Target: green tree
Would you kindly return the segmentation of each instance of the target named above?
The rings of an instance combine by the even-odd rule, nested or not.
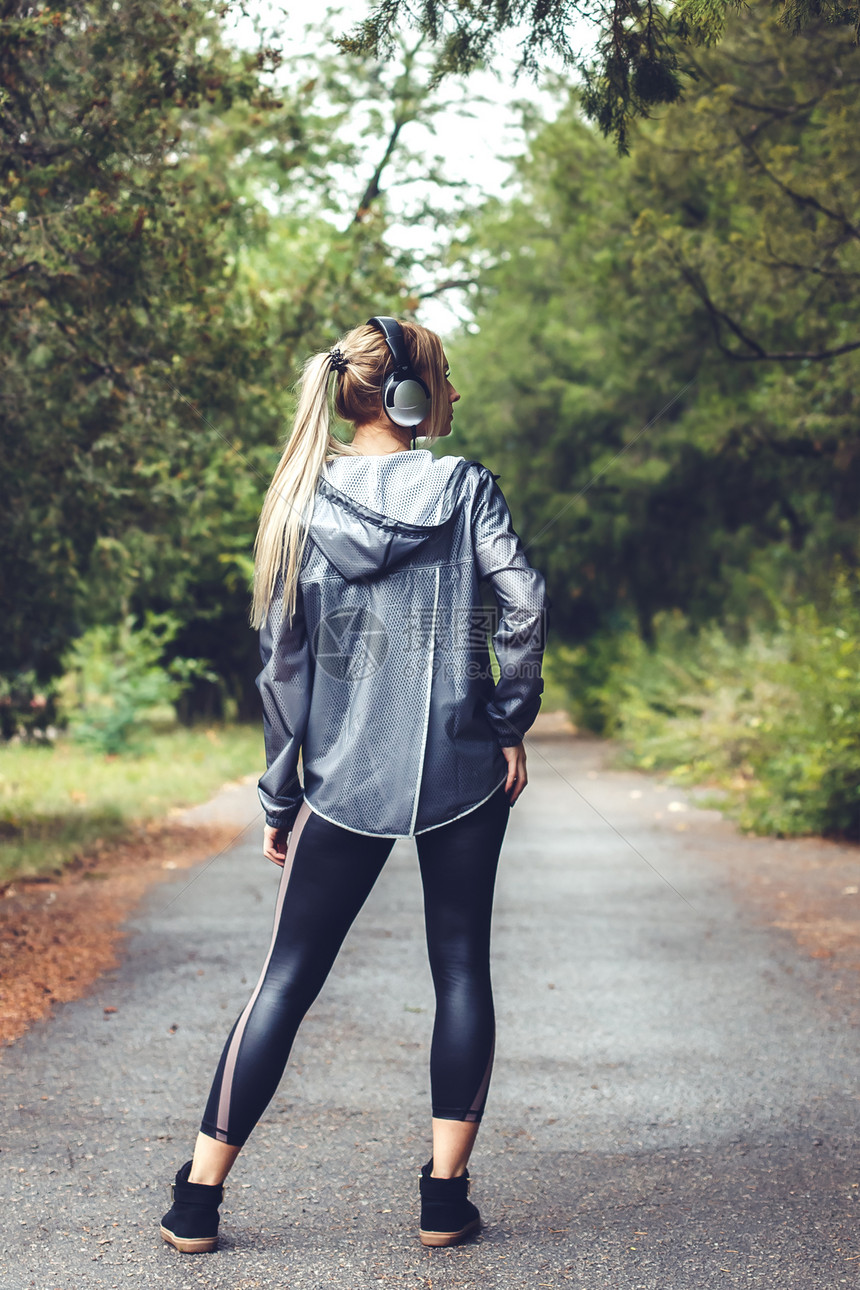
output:
[[[410,310],[412,257],[389,244],[385,187],[414,162],[407,150],[409,128],[439,109],[440,96],[417,95],[420,56],[407,50],[383,67],[363,57],[286,58],[271,41],[244,52],[225,43],[224,12],[196,0],[170,11],[150,0],[119,7],[104,0],[80,0],[37,14],[24,5],[7,5],[0,57],[0,167],[4,185],[0,221],[4,267],[0,281],[0,608],[5,628],[0,647],[0,673],[30,672],[41,682],[56,673],[70,641],[91,626],[164,613],[180,624],[168,652],[206,660],[221,679],[218,693],[205,679],[184,700],[186,713],[233,697],[243,710],[256,713],[256,640],[247,623],[249,556],[260,503],[281,447],[293,403],[290,388],[303,357],[372,311]],[[433,221],[430,207],[413,217]]]
[[[401,0],[377,0],[369,16],[339,42],[345,50],[383,56],[403,26],[412,26],[430,37],[438,49],[436,73],[438,79],[453,71],[463,72],[490,61],[503,33],[516,33],[520,55],[519,69],[535,74],[548,57],[575,72],[583,87],[582,102],[584,113],[615,139],[620,151],[626,152],[633,122],[650,116],[655,107],[681,99],[693,69],[690,58],[691,46],[716,44],[723,38],[732,15],[749,10],[743,0],[678,0],[673,4],[658,4],[648,0],[547,0],[421,0],[417,5]],[[860,8],[834,0],[776,0],[771,6],[783,31],[795,33],[826,24],[853,28],[855,43],[860,29]]]
[[[475,329],[450,348],[470,415],[470,451],[488,454],[511,485],[521,526],[534,558],[550,577],[556,628],[571,641],[606,634],[630,618],[648,640],[657,611],[680,607],[696,625],[722,617],[742,633],[749,614],[767,617],[772,599],[793,592],[822,601],[835,556],[857,565],[860,449],[857,432],[858,242],[851,220],[851,196],[860,181],[856,149],[860,55],[849,31],[822,25],[797,38],[787,33],[762,3],[745,22],[732,24],[719,48],[701,51],[696,93],[655,121],[638,123],[633,154],[623,157],[584,120],[579,95],[572,91],[554,123],[537,126],[520,170],[523,193],[517,201],[492,204],[461,255],[478,282]]]
[[[199,459],[219,440],[204,430],[174,392],[175,374],[182,370],[190,397],[231,389],[249,349],[247,331],[256,327],[235,298],[231,243],[252,217],[236,200],[218,164],[226,128],[221,121],[289,113],[263,86],[264,60],[228,51],[220,39],[217,17],[204,4],[190,3],[171,11],[145,1],[120,7],[107,3],[72,3],[36,13],[25,5],[6,5],[2,47],[2,238],[5,268],[0,289],[3,471],[0,480],[0,596],[5,624],[0,669],[30,665],[47,676],[82,622],[91,558],[100,541],[111,579],[129,563],[129,551],[116,535],[162,537],[185,499]]]

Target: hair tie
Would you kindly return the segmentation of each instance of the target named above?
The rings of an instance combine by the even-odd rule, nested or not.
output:
[[[331,350],[329,355],[331,368],[340,374],[346,370],[349,360],[337,346]]]

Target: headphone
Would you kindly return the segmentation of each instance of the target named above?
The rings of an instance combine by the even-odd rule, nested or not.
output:
[[[409,358],[402,329],[399,323],[390,316],[371,317],[367,324],[382,332],[394,363],[394,369],[385,379],[382,394],[383,409],[390,420],[399,427],[415,427],[428,416],[431,406],[430,392],[425,382],[418,377]],[[414,448],[415,433],[412,438]]]

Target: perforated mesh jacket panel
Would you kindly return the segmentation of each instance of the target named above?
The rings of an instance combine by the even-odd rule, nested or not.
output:
[[[543,687],[541,672],[550,605],[543,576],[528,562],[495,476],[479,462],[417,450],[376,457],[343,457],[327,463],[319,480],[299,580],[296,615],[285,623],[280,583],[259,640],[263,667],[256,681],[263,700],[267,769],[258,786],[268,824],[290,829],[303,799],[320,815],[352,830],[389,837],[408,837],[452,820],[480,805],[506,778],[506,762],[500,748],[519,743],[538,715]],[[487,619],[480,583],[491,586],[497,611]],[[488,645],[489,636],[501,670],[494,684]]]
[[[395,519],[421,525],[436,523],[442,506],[445,486],[462,457],[450,456],[437,459],[426,449],[377,456],[340,457],[326,463],[323,471],[330,482],[354,498]]]

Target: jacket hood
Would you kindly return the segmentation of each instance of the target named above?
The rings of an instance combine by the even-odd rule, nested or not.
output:
[[[381,460],[377,458],[338,458],[320,478],[310,525],[310,537],[346,581],[373,578],[408,561],[452,520],[468,462],[462,458],[434,459],[427,449],[416,453],[397,453]],[[373,510],[348,491],[351,485],[364,496],[372,495],[383,509]],[[368,493],[367,482],[369,472],[374,476],[375,488]]]

